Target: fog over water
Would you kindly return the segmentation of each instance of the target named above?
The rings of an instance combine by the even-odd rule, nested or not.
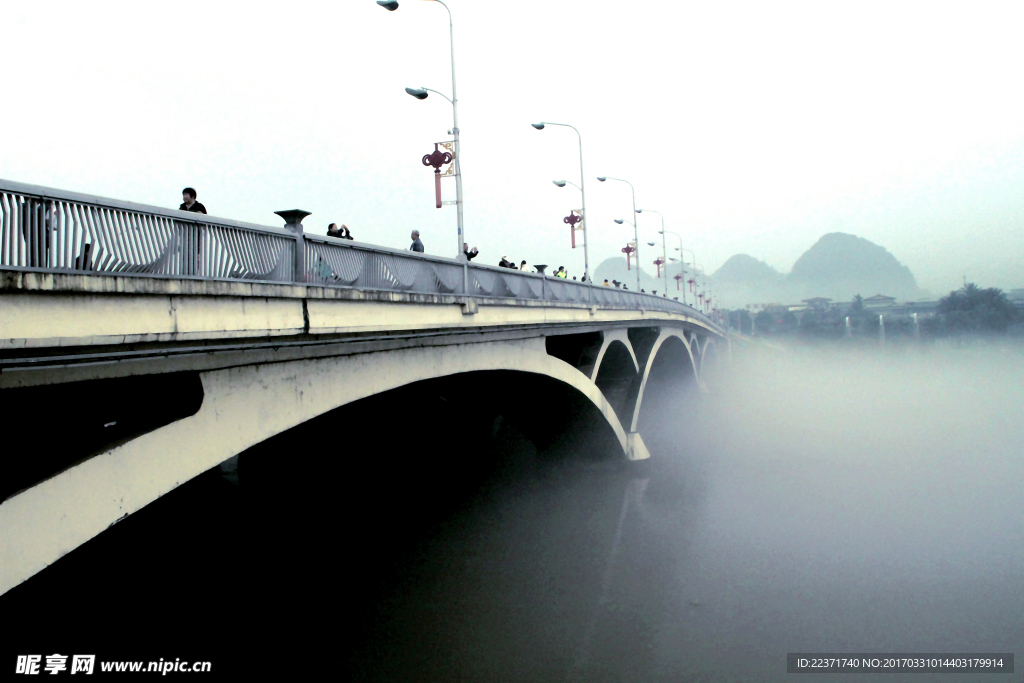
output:
[[[556,387],[522,375],[492,373],[419,384],[342,408],[242,455],[236,485],[213,470],[154,502],[0,599],[4,613],[26,625],[15,638],[32,652],[54,647],[139,658],[137,653],[210,659],[220,671],[322,671],[341,666],[345,679],[379,681],[765,681],[786,679],[786,652],[1024,652],[1024,462],[1023,353],[1015,348],[832,352],[736,346],[732,360],[706,376],[709,392],[677,388],[648,419],[643,432],[653,460],[628,465],[606,450],[594,422],[564,420],[586,412]],[[570,430],[541,453],[524,435],[547,414]]]
[[[900,353],[736,352],[735,361],[707,396],[684,395],[667,410],[660,429],[647,433],[655,460],[640,468],[594,467],[566,461],[540,475],[496,490],[444,534],[417,569],[418,583],[404,587],[383,640],[384,658],[360,657],[380,678],[433,678],[429,671],[467,680],[767,680],[784,678],[786,652],[1020,652],[1024,628],[1024,524],[1022,440],[1024,427],[1021,353],[986,350]]]

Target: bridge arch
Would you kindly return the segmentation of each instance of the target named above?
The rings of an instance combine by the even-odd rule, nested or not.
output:
[[[687,369],[693,372],[693,377],[697,377],[697,366],[694,359],[694,354],[691,342],[683,331],[672,329],[662,329],[659,334],[650,351],[637,394],[630,422],[630,432],[636,432],[642,407],[645,391],[651,378],[651,371],[663,346],[671,340],[677,340],[676,344],[681,345],[685,351],[685,357],[679,359],[681,363],[688,363]],[[690,336],[693,340],[693,346],[697,345],[696,339]]]
[[[603,333],[603,341],[590,376],[595,383],[599,375],[600,368],[608,350],[614,342],[618,342],[624,345],[631,358],[636,372],[640,372],[640,368],[634,348],[628,337],[628,330],[620,328],[607,331]]]
[[[643,459],[650,456],[640,439],[624,430],[615,410],[591,379],[569,364],[547,354],[541,338],[447,346],[425,346],[332,357],[237,367],[201,373],[205,398],[198,412],[97,455],[4,502],[0,512],[0,525],[11,530],[0,541],[0,556],[13,559],[0,571],[0,594],[124,518],[197,475],[271,437],[343,405],[414,382],[475,371],[506,370],[535,373],[567,384],[591,402],[605,419],[628,459]]]
[[[593,381],[605,398],[612,406],[621,421],[628,420],[629,399],[639,372],[639,366],[636,360],[636,356],[628,339],[614,339],[606,341],[601,353],[600,361],[593,372]]]

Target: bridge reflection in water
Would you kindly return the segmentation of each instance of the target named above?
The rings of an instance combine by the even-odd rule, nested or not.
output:
[[[485,373],[419,383],[335,410],[241,455],[236,487],[214,469],[143,509],[0,599],[26,625],[22,635],[42,632],[55,641],[106,644],[115,632],[126,648],[136,640],[159,641],[170,653],[202,651],[214,661],[255,671],[277,666],[301,674],[341,666],[351,680],[410,681],[463,680],[783,680],[787,651],[1021,651],[1024,622],[1024,522],[1020,492],[1024,465],[1018,455],[1024,420],[1005,420],[1021,365],[995,367],[985,360],[814,358],[738,360],[738,381],[709,394],[666,388],[661,410],[644,427],[654,457],[639,464],[608,456],[615,442],[592,405],[515,373]],[[591,439],[542,442],[552,415],[562,410],[578,415],[573,433]],[[897,370],[917,378],[911,387],[878,394],[879,381]],[[960,401],[968,401],[985,420],[958,420]],[[494,401],[473,400],[484,386]],[[870,396],[877,410],[857,409]]]

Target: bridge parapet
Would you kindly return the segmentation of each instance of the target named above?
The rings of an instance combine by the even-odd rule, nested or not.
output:
[[[667,297],[607,287],[351,241],[111,199],[0,179],[0,270],[69,275],[95,274],[164,279],[307,285],[338,289],[497,299],[513,305],[518,302],[543,301],[599,307],[616,307],[685,314],[716,330],[717,326],[700,311]]]

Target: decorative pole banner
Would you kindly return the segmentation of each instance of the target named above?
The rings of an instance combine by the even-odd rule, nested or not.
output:
[[[572,249],[576,248],[575,235],[576,230],[581,228],[576,228],[577,224],[582,221],[582,214],[576,210],[572,210],[569,216],[563,217],[563,222],[570,226],[571,234],[571,239]]]
[[[443,141],[435,144],[439,146],[440,149],[451,153],[454,161],[454,140],[450,141]],[[455,168],[454,164],[449,164],[446,168],[442,170],[441,175],[442,178],[455,176]]]
[[[682,274],[678,274],[673,278],[676,280],[677,284],[677,290],[681,290],[681,286],[680,283],[684,276]]]
[[[440,176],[440,166],[451,163],[454,157],[450,152],[441,152],[439,149],[439,143],[435,143],[435,151],[422,157],[422,162],[424,166],[434,166],[435,182],[436,208],[440,209],[442,206]]]
[[[660,257],[653,262],[657,267],[657,277],[660,278],[660,267],[664,262]]]
[[[694,292],[695,279],[691,278],[687,280],[687,281],[689,285],[689,289],[690,293]]]
[[[631,270],[630,263],[631,265],[631,254],[635,251],[635,247],[630,243],[620,251],[626,254],[627,258],[627,270]]]

